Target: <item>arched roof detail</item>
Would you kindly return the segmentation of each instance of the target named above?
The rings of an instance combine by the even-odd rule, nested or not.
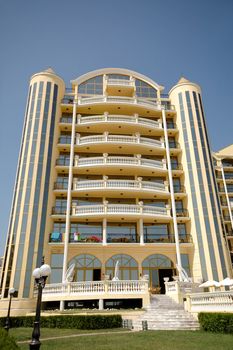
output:
[[[158,84],[151,79],[144,75],[134,71],[126,69],[120,68],[102,68],[104,69],[100,69],[89,72],[73,80],[71,80],[71,84],[74,85],[79,85],[84,82],[96,76],[107,74],[117,74],[128,75],[141,80],[150,85],[157,90],[163,91],[164,87]]]

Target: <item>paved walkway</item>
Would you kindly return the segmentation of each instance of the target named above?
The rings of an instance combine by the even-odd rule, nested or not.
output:
[[[131,330],[129,331],[124,331],[108,332],[104,332],[90,333],[86,333],[74,334],[66,335],[55,337],[41,338],[40,341],[54,340],[58,339],[62,339],[75,337],[90,336],[102,335],[117,334],[124,334],[129,333],[136,332],[138,331]],[[29,341],[31,340],[26,340],[24,341],[18,341],[17,344],[23,344],[31,342]]]

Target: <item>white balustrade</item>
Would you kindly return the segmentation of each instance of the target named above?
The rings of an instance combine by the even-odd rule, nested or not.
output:
[[[161,216],[170,217],[170,209],[152,206],[145,206],[141,204],[136,205],[130,204],[96,204],[98,205],[77,206],[73,206],[72,211],[72,215],[77,216],[89,215],[104,214],[116,215],[123,214],[147,215],[154,216]]]
[[[122,115],[112,115],[106,114],[104,115],[83,116],[78,117],[78,124],[81,125],[89,124],[94,123],[106,123],[104,122],[113,123],[117,123],[121,122],[129,124],[129,123],[134,125],[137,124],[141,125],[145,125],[151,128],[160,129],[162,129],[162,123],[157,121],[145,118],[132,116]]]
[[[194,312],[233,312],[233,291],[219,291],[217,292],[197,293],[193,293],[188,296],[189,307],[189,311]]]
[[[106,281],[97,281],[77,282],[73,282],[50,284],[46,284],[43,290],[42,300],[55,300],[59,297],[71,297],[86,296],[96,298],[104,294],[107,298],[109,294],[113,299],[115,294],[123,294],[127,295],[138,294],[148,294],[148,280],[128,280],[110,281],[104,280]]]
[[[76,137],[76,143],[77,145],[81,145],[93,143],[93,144],[100,143],[107,143],[105,142],[112,143],[118,143],[123,144],[121,143],[148,145],[160,148],[164,148],[164,143],[159,140],[137,136],[114,135],[112,135],[104,134],[102,135],[96,135],[80,137]]]
[[[81,181],[83,180],[78,180],[74,178],[73,189],[75,190],[96,189],[100,189],[98,188],[105,189],[103,188],[110,189],[117,189],[121,188],[128,189],[138,189],[149,190],[160,191],[165,192],[166,190],[164,183],[154,182],[145,181],[131,180],[89,180]]]
[[[104,157],[96,157],[80,158],[76,158],[75,161],[75,166],[81,167],[83,166],[104,165],[102,164],[113,165],[127,165],[146,166],[151,167],[159,169],[166,169],[166,164],[161,161],[154,160],[150,159],[133,157],[111,156],[108,156]]]
[[[90,104],[94,103],[98,103],[102,104],[103,103],[114,103],[119,104],[123,103],[124,104],[136,104],[141,105],[147,107],[145,108],[151,107],[156,110],[161,110],[162,106],[160,102],[154,101],[149,100],[141,98],[122,97],[114,96],[105,96],[85,97],[81,97],[81,95],[78,99],[78,105],[81,106]],[[171,110],[174,110],[174,106],[169,106],[169,109],[168,107],[164,105],[163,108]]]
[[[107,80],[107,84],[110,85],[125,86],[130,86],[134,87],[135,85],[135,80],[118,79],[109,78]]]

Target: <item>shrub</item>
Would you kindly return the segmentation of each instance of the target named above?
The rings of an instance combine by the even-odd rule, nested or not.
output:
[[[233,313],[199,313],[198,316],[199,321],[201,328],[205,331],[213,332],[218,333],[232,333],[233,335]]]
[[[50,328],[59,328],[82,329],[95,329],[120,328],[122,325],[122,319],[120,315],[89,315],[85,316],[77,315],[58,315],[54,316],[41,316],[41,327]],[[11,328],[24,327],[33,327],[34,316],[19,316],[17,317],[11,317]],[[3,327],[5,323],[5,318],[1,316],[0,321],[0,327]]]
[[[2,328],[0,328],[0,349],[8,350],[12,350],[19,349],[19,348],[16,343],[14,339],[10,336],[8,334],[6,330]]]

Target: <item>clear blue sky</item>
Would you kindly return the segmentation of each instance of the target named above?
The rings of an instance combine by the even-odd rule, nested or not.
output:
[[[27,0],[0,0],[0,40],[1,44],[0,63],[0,99],[1,103],[0,152],[1,165],[0,180],[0,255],[3,254],[21,137],[29,78],[33,74],[51,66],[68,84],[70,80],[91,70],[106,67],[121,67],[131,69],[146,75],[165,87],[167,91],[177,82],[181,75],[201,85],[210,140],[213,150],[217,150],[233,143],[233,0],[227,0],[110,0],[65,0],[41,0],[37,1]]]

